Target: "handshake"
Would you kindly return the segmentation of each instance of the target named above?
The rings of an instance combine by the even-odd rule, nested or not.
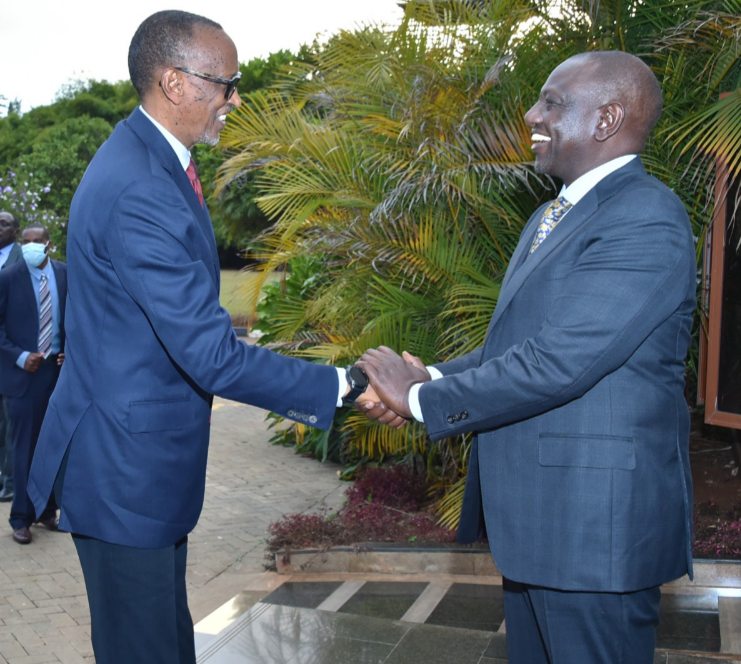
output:
[[[401,356],[388,347],[382,346],[367,350],[355,365],[365,372],[369,380],[368,388],[357,399],[355,403],[369,418],[394,428],[400,428],[413,418],[408,396],[413,385],[431,380],[431,376],[421,359],[404,351]]]

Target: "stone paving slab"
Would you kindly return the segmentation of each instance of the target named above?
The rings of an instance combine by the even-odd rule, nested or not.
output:
[[[272,585],[262,566],[267,526],[287,513],[314,511],[324,502],[333,510],[341,505],[346,484],[338,479],[338,466],[301,457],[288,448],[270,445],[263,410],[217,398],[214,407],[204,509],[199,522],[189,539],[187,583],[194,622],[198,622],[245,588]],[[51,532],[40,526],[32,526],[33,543],[21,547],[12,540],[8,517],[11,503],[0,503],[0,521],[6,528],[0,531],[0,664],[94,664],[90,636],[90,620],[82,574],[72,540],[68,534]]]

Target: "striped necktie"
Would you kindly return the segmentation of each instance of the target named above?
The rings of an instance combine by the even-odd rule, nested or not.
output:
[[[199,178],[194,160],[193,161],[192,157],[186,170],[186,173],[203,209],[204,206],[204,200],[201,183]]]
[[[42,273],[39,292],[40,298],[39,331],[39,352],[46,357],[51,350],[52,340],[52,306],[50,289],[46,275]]]
[[[532,254],[540,245],[555,227],[566,213],[573,205],[563,197],[559,196],[558,198],[551,202],[544,212],[528,255]]]

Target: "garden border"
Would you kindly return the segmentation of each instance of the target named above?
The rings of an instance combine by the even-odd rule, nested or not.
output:
[[[354,573],[409,574],[440,574],[486,576],[501,576],[486,546],[476,545],[465,547],[458,545],[416,545],[379,542],[369,542],[353,546],[279,551],[275,552],[275,563],[278,574]],[[666,585],[673,586],[728,588],[741,588],[741,561],[695,559],[693,563],[694,581],[685,576]]]

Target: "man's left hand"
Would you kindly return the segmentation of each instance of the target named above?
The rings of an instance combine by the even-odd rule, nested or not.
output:
[[[369,419],[376,420],[393,428],[400,428],[407,424],[408,420],[402,417],[387,407],[376,393],[372,386],[369,385],[364,393],[360,395],[356,401],[356,405]]]

